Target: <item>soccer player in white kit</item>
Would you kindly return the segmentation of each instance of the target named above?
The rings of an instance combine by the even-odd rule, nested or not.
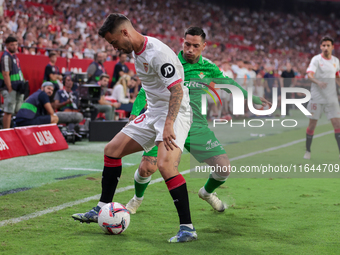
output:
[[[197,236],[195,229],[192,224],[191,220],[186,182],[182,175],[177,171],[186,138],[191,125],[191,108],[189,104],[189,97],[188,90],[184,85],[184,72],[181,63],[174,52],[166,45],[157,39],[139,34],[133,27],[129,19],[123,15],[115,13],[108,16],[98,33],[116,49],[128,54],[133,52],[137,74],[141,81],[146,94],[148,105],[148,110],[126,126],[107,144],[104,150],[104,168],[102,176],[102,193],[98,205],[88,212],[71,215],[74,219],[83,222],[97,222],[99,209],[107,203],[112,202],[122,169],[121,157],[143,150],[148,151],[156,145],[158,146],[158,168],[164,179],[175,204],[180,220],[180,231],[167,241],[172,242],[186,242],[196,240]]]
[[[311,155],[311,145],[315,128],[316,128],[317,122],[323,111],[327,116],[327,117],[331,122],[333,126],[337,143],[340,151],[340,109],[336,89],[336,81],[339,77],[339,72],[340,68],[339,63],[339,59],[331,55],[334,48],[334,42],[331,37],[325,36],[320,40],[320,48],[322,53],[313,57],[307,70],[309,80],[312,80],[311,91],[311,99],[308,104],[307,108],[311,114],[309,124],[306,131],[306,151],[304,157],[306,159],[310,159]]]

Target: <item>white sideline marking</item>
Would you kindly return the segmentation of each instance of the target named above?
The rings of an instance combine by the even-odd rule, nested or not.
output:
[[[296,144],[302,142],[306,141],[305,137],[304,139],[301,139],[290,142],[279,146],[273,147],[263,150],[261,150],[250,153],[236,157],[230,159],[230,161],[246,158],[258,154],[266,152],[272,151],[283,148]],[[333,133],[334,133],[333,129],[332,131],[328,131],[323,133],[317,134],[319,135],[314,135],[314,138],[323,137],[321,136],[327,135]]]
[[[20,217],[2,221],[0,223],[0,227],[5,226],[9,224],[13,224],[18,223],[22,221],[27,220],[44,215],[50,213],[58,211],[66,208],[69,207],[87,202],[93,200],[99,200],[100,198],[100,194],[78,200],[71,202],[65,203],[58,206],[49,208],[45,210],[33,213]],[[129,190],[134,189],[134,185],[130,185],[125,187],[119,188],[116,190],[115,194],[123,192]],[[163,181],[163,177],[150,181],[149,185]],[[190,170],[186,170],[181,172],[182,175],[189,173],[190,173]]]
[[[24,220],[27,220],[44,215],[49,213],[58,211],[68,207],[70,207],[93,200],[99,200],[100,194],[89,197],[75,201],[66,203],[58,206],[49,208],[45,210],[37,212],[20,217],[7,220],[0,221],[0,227],[5,226],[9,224],[13,224],[18,223]],[[232,161],[249,157],[254,155],[266,152],[273,151],[278,149],[283,148],[305,141],[305,139],[299,139],[279,146],[273,147],[263,150],[261,150],[229,159]],[[133,185],[120,188],[116,190],[115,194],[123,192],[129,190],[134,189]],[[314,136],[314,138],[321,137],[334,132],[333,129],[332,131],[328,131]],[[158,178],[149,182],[151,184],[161,182],[164,178]],[[180,172],[182,175],[190,173],[190,169]],[[103,171],[96,169],[83,169],[84,170],[93,171]],[[78,170],[82,170],[82,169],[78,168],[63,168],[65,169]]]
[[[94,169],[80,168],[60,168],[63,170],[77,170],[92,171],[98,171],[102,172],[104,170],[100,169]]]

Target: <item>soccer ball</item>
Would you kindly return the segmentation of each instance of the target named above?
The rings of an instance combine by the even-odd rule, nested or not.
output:
[[[129,225],[130,221],[130,212],[121,204],[116,202],[112,202],[107,204],[101,208],[99,212],[98,219],[98,223],[101,228],[105,233],[110,234],[116,235],[120,234],[126,230]]]

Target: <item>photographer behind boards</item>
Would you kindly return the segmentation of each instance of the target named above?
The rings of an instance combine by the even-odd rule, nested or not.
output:
[[[10,128],[11,122],[11,118],[14,113],[18,112],[23,101],[24,95],[22,91],[25,84],[24,78],[21,69],[20,63],[18,58],[15,53],[17,52],[18,46],[18,42],[16,38],[12,36],[8,36],[6,40],[5,39],[6,49],[1,57],[0,72],[0,91],[4,99],[4,105],[3,128],[5,129]]]

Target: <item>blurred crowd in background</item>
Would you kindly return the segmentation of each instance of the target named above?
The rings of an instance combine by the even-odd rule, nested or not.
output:
[[[333,37],[336,43],[340,36],[340,23],[334,12],[327,16],[308,15],[304,13],[291,14],[267,11],[251,11],[247,9],[240,9],[223,7],[219,5],[197,1],[162,0],[148,1],[137,0],[123,1],[115,0],[111,1],[103,0],[99,1],[81,0],[51,0],[43,1],[39,0],[30,2],[22,1],[5,1],[3,8],[4,16],[0,18],[2,37],[6,38],[9,34],[15,34],[19,41],[19,51],[26,54],[48,54],[46,48],[59,49],[58,54],[65,57],[74,58],[93,58],[96,52],[107,52],[106,60],[117,60],[118,54],[104,40],[97,35],[97,30],[107,15],[112,12],[120,12],[130,18],[135,28],[143,34],[157,37],[167,44],[176,52],[180,51],[184,30],[194,24],[203,27],[207,35],[208,46],[204,52],[204,56],[219,64],[226,62],[236,64],[237,60],[249,61],[254,69],[258,68],[265,71],[267,67],[276,71],[280,74],[285,68],[286,63],[290,61],[297,76],[303,76],[311,57],[319,52],[319,40],[321,36],[327,34]],[[127,61],[133,61],[129,56]]]

